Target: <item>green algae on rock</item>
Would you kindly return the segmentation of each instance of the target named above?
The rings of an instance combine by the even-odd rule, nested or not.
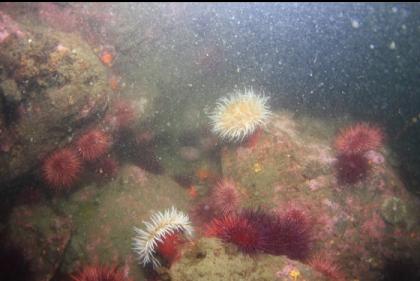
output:
[[[14,114],[0,116],[0,140],[7,138],[7,151],[0,154],[0,176],[5,183],[11,181],[35,168],[39,160],[51,151],[68,143],[72,138],[73,134],[85,126],[92,125],[107,108],[110,91],[107,84],[107,74],[106,70],[88,44],[75,34],[69,33],[62,33],[40,27],[25,27],[26,36],[22,37],[11,36],[2,43],[0,50],[0,81],[4,81],[0,85],[1,106]]]
[[[98,261],[105,264],[113,263],[126,264],[130,269],[130,275],[138,280],[144,280],[143,271],[132,249],[132,239],[135,234],[133,227],[142,225],[142,221],[146,221],[155,211],[175,206],[180,210],[186,211],[188,204],[188,197],[184,189],[166,175],[155,175],[133,165],[126,165],[120,169],[119,174],[115,179],[100,187],[92,185],[83,187],[72,195],[68,200],[60,199],[55,203],[55,207],[64,213],[71,215],[75,225],[75,230],[67,250],[62,260],[60,271],[65,273],[72,272],[81,264]]]
[[[314,244],[312,250],[313,254],[328,248],[330,253],[342,267],[342,271],[351,279],[379,280],[378,274],[384,267],[389,251],[393,251],[393,255],[413,258],[417,256],[418,248],[418,215],[410,210],[418,208],[419,202],[411,198],[394,168],[385,161],[378,163],[372,162],[366,179],[355,184],[340,185],[334,167],[336,160],[331,144],[334,134],[325,121],[323,126],[316,125],[321,121],[295,116],[286,112],[276,112],[272,122],[267,126],[267,130],[253,147],[222,147],[222,165],[224,177],[229,177],[245,190],[248,197],[243,203],[244,206],[253,208],[262,207],[281,211],[291,206],[299,208],[311,215],[314,220]],[[314,123],[317,130],[308,130]],[[342,126],[336,122],[330,126]]]
[[[14,208],[8,222],[9,227],[8,232],[8,240],[1,243],[16,245],[22,248],[25,257],[29,263],[30,269],[34,276],[34,280],[51,280],[57,270],[61,264],[61,259],[69,244],[72,234],[73,224],[70,218],[64,215],[58,213],[51,208],[40,204],[36,205],[24,205]]]
[[[283,256],[274,256],[262,254],[255,257],[250,257],[239,252],[232,245],[224,244],[220,240],[211,238],[200,238],[195,244],[185,251],[183,257],[169,269],[167,273],[172,281],[202,281],[231,280],[262,281],[285,280],[295,280],[320,281],[327,280],[308,266],[296,261],[291,260]],[[298,277],[300,279],[292,279]]]

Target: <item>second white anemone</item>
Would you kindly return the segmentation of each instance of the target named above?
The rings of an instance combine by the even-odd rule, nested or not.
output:
[[[141,229],[134,227],[136,234],[133,240],[133,249],[137,254],[141,262],[144,266],[151,262],[154,268],[161,266],[156,254],[156,250],[159,242],[162,243],[165,237],[176,232],[179,232],[184,234],[186,238],[190,239],[194,233],[188,215],[172,207],[163,212],[154,213],[151,217],[150,222],[142,222],[146,225],[146,230]]]
[[[235,142],[241,141],[255,132],[257,128],[266,125],[271,115],[271,112],[268,105],[269,98],[261,94],[256,94],[251,87],[242,91],[236,91],[225,97],[220,98],[217,102],[216,107],[213,112],[209,115],[211,122],[213,132],[223,139],[228,141]]]

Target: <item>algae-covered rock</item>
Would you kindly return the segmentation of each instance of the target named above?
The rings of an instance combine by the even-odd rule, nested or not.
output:
[[[307,193],[311,190],[308,186],[312,180],[322,176],[331,174],[331,160],[334,156],[332,150],[327,143],[312,138],[312,143],[305,140],[303,135],[299,134],[298,123],[293,120],[293,116],[285,111],[277,114],[265,131],[258,137],[258,141],[254,147],[240,146],[234,146],[224,147],[222,151],[222,161],[223,175],[235,179],[239,185],[246,189],[249,197],[247,205],[254,207],[263,205],[269,207],[277,207],[280,202],[289,202]]]
[[[23,255],[29,264],[30,271],[34,276],[34,281],[46,281],[51,279],[54,275],[61,263],[61,259],[70,241],[73,227],[71,220],[66,216],[59,214],[49,207],[42,205],[24,205],[14,208],[8,222],[9,228],[8,243],[19,246],[23,251]]]
[[[95,262],[106,264],[126,264],[130,269],[130,273],[141,280],[143,274],[142,267],[137,261],[132,248],[132,240],[135,234],[133,227],[144,228],[143,221],[148,221],[150,216],[157,211],[162,211],[174,206],[180,210],[186,210],[188,199],[185,189],[180,186],[167,176],[151,174],[134,165],[127,165],[121,169],[119,176],[113,181],[99,187],[93,185],[87,186],[75,193],[67,200],[57,200],[56,207],[66,214],[70,214],[76,226],[71,242],[64,258],[61,270],[65,272],[71,272],[77,269],[79,265]]]
[[[317,280],[321,281],[326,279],[308,266],[296,261],[291,260],[283,256],[260,255],[253,257],[247,256],[239,252],[231,245],[223,244],[219,239],[202,238],[184,253],[183,257],[169,269],[168,273],[171,281],[212,281],[233,280],[256,281],[291,280],[302,280],[313,281]]]
[[[270,208],[281,211],[290,207],[296,207],[302,209],[313,223],[313,232],[314,243],[311,254],[316,255],[328,249],[329,255],[334,257],[349,279],[378,280],[390,256],[398,258],[418,259],[420,229],[417,225],[420,216],[414,210],[418,209],[419,203],[408,193],[398,175],[384,157],[383,161],[374,161],[367,154],[369,168],[366,172],[366,178],[351,184],[342,184],[337,178],[337,156],[332,146],[335,135],[334,130],[324,121],[294,116],[286,112],[278,112],[253,147],[237,146],[224,147],[222,151],[222,160],[223,176],[232,178],[246,194],[243,199],[242,206]],[[383,148],[373,153],[381,156],[387,154]]]
[[[1,43],[0,54],[0,85],[1,108],[0,137],[0,176],[4,182],[8,182],[33,169],[46,154],[60,146],[67,144],[78,130],[96,121],[101,114],[106,110],[109,96],[106,70],[97,57],[86,43],[75,34],[58,32],[40,27],[22,27],[25,35],[17,36],[11,35]]]

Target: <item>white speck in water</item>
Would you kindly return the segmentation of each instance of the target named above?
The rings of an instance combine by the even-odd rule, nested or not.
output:
[[[389,47],[391,50],[395,50],[396,48],[396,44],[393,40],[389,45]]]
[[[355,19],[351,20],[351,23],[352,27],[356,29],[360,27],[360,23],[356,20]]]
[[[369,48],[370,46],[370,49],[375,49],[375,46],[372,44],[370,44]]]
[[[398,8],[396,7],[392,7],[392,12],[394,13],[398,12]]]

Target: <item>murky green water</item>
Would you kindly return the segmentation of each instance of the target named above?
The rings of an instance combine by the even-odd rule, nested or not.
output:
[[[282,280],[420,280],[419,174],[420,112],[420,8],[419,4],[206,3],[1,3],[0,9],[0,192],[2,197],[0,228],[0,280]]]

